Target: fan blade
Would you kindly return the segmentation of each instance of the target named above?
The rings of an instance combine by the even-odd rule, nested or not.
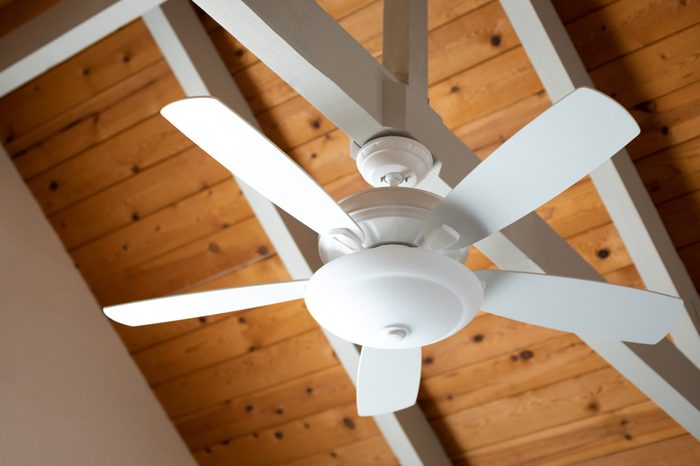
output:
[[[397,349],[384,349],[363,347],[360,357],[357,380],[357,402],[358,414],[362,416],[373,416],[397,411],[412,406],[416,401],[420,383],[421,367],[421,348]]]
[[[600,92],[587,88],[579,88],[555,104],[519,131],[482,162],[457,185],[431,214],[423,228],[426,235],[444,223],[459,232],[460,237],[449,249],[456,249],[473,244],[511,224],[556,196],[596,168],[620,150],[640,132],[639,128],[632,116],[618,103]]]
[[[167,322],[236,311],[299,299],[303,297],[307,280],[292,281],[231,288],[164,297],[112,306],[104,308],[104,313],[112,320],[130,326],[136,326]]]
[[[186,136],[235,175],[272,202],[318,233],[323,235],[334,229],[348,229],[362,241],[364,235],[351,217],[299,166],[256,128],[217,99],[210,97],[193,97],[174,102],[162,108],[161,114]]]
[[[593,337],[640,343],[653,344],[659,341],[672,329],[684,308],[682,300],[667,295],[599,282],[539,274],[488,270],[474,272],[485,285],[482,309],[497,315],[527,323]]]

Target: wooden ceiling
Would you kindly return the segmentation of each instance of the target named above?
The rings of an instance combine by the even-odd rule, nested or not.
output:
[[[102,306],[178,292],[288,279],[285,269],[229,173],[185,139],[157,113],[161,106],[184,95],[141,20],[130,24],[0,100],[0,136],[17,167]],[[301,301],[239,313],[139,328],[115,327],[160,401],[201,465],[241,464],[360,465],[397,463],[372,419],[356,416],[353,386]],[[420,404],[456,465],[576,464],[700,465],[700,444],[575,336],[526,325],[489,315],[481,315],[455,337],[425,348]],[[695,0],[556,0],[555,5],[598,88],[628,107],[644,130],[628,149],[696,285],[700,279],[700,3]],[[482,158],[550,104],[497,0],[431,0],[430,5],[430,101],[447,123]],[[346,136],[210,19],[202,16],[206,28],[265,131],[337,199],[366,187],[355,171]],[[610,282],[641,287],[642,283],[590,180],[583,180],[537,212]],[[381,2],[370,0],[323,0],[321,5],[377,58],[381,53]],[[0,34],[6,33],[55,2],[48,0],[17,0],[0,2]],[[477,250],[472,252],[468,265],[477,268],[492,266]]]

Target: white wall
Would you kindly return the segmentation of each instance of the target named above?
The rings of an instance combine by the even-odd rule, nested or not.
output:
[[[99,307],[43,214],[20,178],[4,150],[0,146],[0,464],[10,466],[67,465],[114,466],[195,465],[193,459]]]

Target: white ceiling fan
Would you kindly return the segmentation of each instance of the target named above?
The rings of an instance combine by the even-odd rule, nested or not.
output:
[[[472,271],[463,265],[469,246],[502,229],[544,204],[606,161],[639,133],[639,128],[627,111],[613,100],[592,89],[580,88],[561,100],[513,136],[454,187],[444,199],[415,187],[430,173],[432,156],[419,142],[400,136],[385,136],[366,143],[357,155],[358,169],[369,183],[379,187],[354,194],[337,204],[306,172],[255,128],[214,97],[193,97],[169,104],[160,112],[179,130],[242,180],[319,234],[319,250],[325,263],[310,279],[212,291],[153,299],[104,308],[108,317],[126,325],[145,325],[239,310],[303,298],[312,316],[329,332],[362,346],[357,382],[357,403],[359,415],[375,415],[406,408],[416,402],[421,370],[421,347],[447,338],[466,326],[480,309],[522,322],[595,337],[649,344],[656,343],[668,333],[682,312],[683,302],[675,297],[602,283],[540,274],[490,270]]]

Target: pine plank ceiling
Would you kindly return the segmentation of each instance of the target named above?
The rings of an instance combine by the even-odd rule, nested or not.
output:
[[[180,292],[288,279],[285,269],[228,172],[196,148],[157,114],[161,106],[184,95],[141,20],[130,24],[0,100],[0,138],[94,294],[103,305]],[[201,465],[228,464],[360,465],[397,463],[372,420],[355,415],[353,386],[301,301],[240,313],[139,328],[115,326],[154,392]],[[482,314],[458,335],[425,349],[420,404],[456,465],[557,464],[700,464],[700,444],[576,337]],[[598,88],[617,99],[633,113],[644,132],[627,147],[696,285],[700,284],[700,5],[697,0],[556,0],[556,7]],[[498,2],[490,0],[430,0],[430,101],[451,128],[483,158],[550,103]],[[213,21],[202,15],[206,28],[265,131],[337,199],[365,187],[348,156],[347,138]],[[641,281],[591,182],[586,178],[537,212],[610,282],[641,287]],[[381,2],[370,0],[322,0],[320,4],[377,58],[381,55]],[[0,2],[0,34],[5,34],[56,0],[12,0]],[[492,266],[485,257],[473,250],[468,265],[477,268]]]

